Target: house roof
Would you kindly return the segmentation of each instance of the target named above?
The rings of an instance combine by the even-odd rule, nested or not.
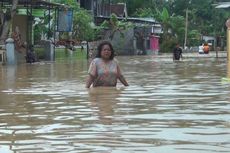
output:
[[[155,20],[156,19],[150,18],[140,18],[126,17],[128,18],[121,17],[117,17],[118,20],[123,20],[139,24],[153,25],[157,27],[159,26],[159,27],[161,26],[160,23]],[[105,21],[103,20],[108,20],[111,18],[107,16],[97,16],[96,19],[98,20]]]
[[[45,8],[50,7],[48,8],[59,7],[66,7],[68,6],[58,3],[49,2],[46,0],[18,0],[18,5],[20,5],[25,6],[25,7],[29,5],[30,6],[34,7]],[[13,1],[14,0],[0,0],[0,3],[7,5],[12,5]]]
[[[125,15],[125,13],[126,9],[125,4],[112,4],[111,7],[111,13],[115,13],[116,15],[120,17],[124,17]]]
[[[215,4],[217,6],[214,8],[230,8],[230,2],[222,2]]]
[[[104,4],[104,7],[106,11],[112,13],[110,14],[114,13],[115,14],[119,17],[127,17],[127,12],[126,5],[123,3],[119,3],[117,4]]]

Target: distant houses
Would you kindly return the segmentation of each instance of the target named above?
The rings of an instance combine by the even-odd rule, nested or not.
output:
[[[152,18],[136,18],[128,17],[127,8],[125,3],[112,4],[110,3],[104,3],[103,0],[78,0],[78,1],[81,7],[89,11],[93,16],[95,25],[99,25],[104,22],[102,21],[109,20],[110,20],[111,13],[116,15],[118,20],[127,21],[125,22],[130,22],[134,25],[132,28],[122,31],[124,34],[124,38],[123,36],[122,38],[120,33],[115,33],[113,39],[111,40],[118,55],[136,55],[157,54],[159,50],[159,35],[162,31],[161,26],[157,21]],[[109,39],[109,34],[111,29],[105,29],[104,35],[103,35],[101,39]]]
[[[58,3],[54,3],[42,0],[31,1],[25,0],[18,0],[17,6],[17,10],[15,14],[11,20],[12,25],[8,24],[7,24],[9,27],[10,35],[8,35],[3,39],[2,40],[2,45],[4,45],[9,42],[10,46],[11,47],[5,47],[6,49],[7,62],[13,61],[10,63],[24,62],[25,60],[25,56],[30,50],[28,49],[32,46],[38,45],[35,43],[41,43],[44,41],[35,42],[34,39],[34,27],[33,25],[36,17],[44,17],[44,13],[47,9],[48,15],[46,12],[46,16],[51,20],[51,12],[57,12],[56,10],[60,9],[61,8],[68,7],[66,6]],[[1,4],[1,10],[2,8],[0,15],[3,15],[4,18],[0,18],[5,22],[9,22],[10,21],[5,18],[7,16],[6,12],[7,8],[12,7],[14,4],[12,0],[0,0]],[[52,46],[52,43],[49,39],[44,42],[48,45],[41,44],[44,50],[45,54],[47,54],[47,59],[45,60],[53,60],[54,58],[54,50]],[[52,28],[51,23],[51,21],[48,25],[48,29],[50,33],[47,38],[50,39],[52,36],[51,32],[56,30]],[[9,51],[13,53],[9,55]],[[7,41],[9,36],[10,41]],[[7,30],[4,31],[8,31],[8,28]]]

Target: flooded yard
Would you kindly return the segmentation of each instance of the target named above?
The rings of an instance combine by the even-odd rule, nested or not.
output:
[[[89,64],[87,60],[60,60],[53,62],[44,62],[32,64],[20,64],[16,66],[0,66],[0,153],[7,153],[101,153],[209,153],[230,152],[230,83],[221,81],[227,74],[226,58],[187,58],[180,62],[173,62],[170,57],[144,56],[117,57],[122,70],[130,86],[124,87],[119,83],[117,87],[97,88],[85,89],[85,81]]]

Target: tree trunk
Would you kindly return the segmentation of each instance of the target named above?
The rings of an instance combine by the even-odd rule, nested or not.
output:
[[[1,31],[0,36],[0,44],[4,44],[6,39],[7,39],[10,28],[12,21],[13,18],[16,13],[18,2],[18,0],[13,0],[12,2],[12,6],[10,12],[6,11],[5,13],[1,12],[1,21],[4,21],[1,24],[2,29],[1,29],[0,33]]]

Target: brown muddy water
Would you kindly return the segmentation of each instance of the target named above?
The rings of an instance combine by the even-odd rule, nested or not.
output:
[[[139,56],[139,57],[132,56],[130,57],[118,57],[122,70],[130,85],[129,87],[124,87],[119,83],[116,88],[103,88],[85,89],[85,79],[87,75],[88,64],[87,60],[59,60],[52,63],[21,64],[16,66],[0,66],[0,153],[122,153],[226,153],[230,153],[230,83],[221,80],[228,74],[227,69],[226,58],[188,58],[180,62],[174,62],[168,57]]]

